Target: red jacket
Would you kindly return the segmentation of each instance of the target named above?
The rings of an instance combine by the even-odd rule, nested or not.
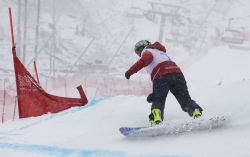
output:
[[[155,67],[154,68],[151,74],[151,80],[153,80],[159,77],[160,76],[171,73],[181,73],[181,72],[180,68],[176,65],[176,63],[170,60],[169,61],[165,61],[160,63]],[[153,60],[154,59],[152,53],[151,54],[150,50],[146,50],[138,61],[132,66],[131,67],[128,71],[131,75],[137,72],[143,68],[149,65]],[[166,51],[165,47],[158,42],[155,42],[155,43],[148,46],[147,49],[157,49],[161,51],[166,52]]]

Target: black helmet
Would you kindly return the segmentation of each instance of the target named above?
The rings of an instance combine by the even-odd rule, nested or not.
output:
[[[140,56],[142,51],[146,46],[150,45],[150,42],[147,40],[142,40],[138,42],[135,44],[134,50],[136,54]]]

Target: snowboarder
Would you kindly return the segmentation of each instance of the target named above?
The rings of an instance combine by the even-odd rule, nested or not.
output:
[[[134,49],[136,54],[141,58],[125,73],[125,77],[130,80],[130,76],[137,72],[143,68],[146,67],[147,72],[151,75],[151,79],[153,83],[153,92],[147,96],[147,102],[152,103],[151,112],[149,116],[149,120],[152,125],[159,124],[163,121],[164,117],[165,100],[169,91],[174,95],[181,106],[182,110],[187,113],[192,117],[196,118],[202,116],[203,109],[190,97],[184,76],[180,68],[176,64],[176,63],[172,61],[166,53],[166,50],[164,46],[158,42],[152,44],[146,40],[142,40],[137,42]]]

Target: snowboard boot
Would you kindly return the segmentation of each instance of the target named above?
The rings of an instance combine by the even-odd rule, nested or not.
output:
[[[161,116],[162,118],[161,111],[160,109],[154,109],[150,112],[152,112],[149,116],[150,121],[151,125],[156,125],[162,123],[162,119]]]
[[[202,110],[198,108],[197,109],[196,107],[192,113],[192,117],[197,118],[202,116]]]

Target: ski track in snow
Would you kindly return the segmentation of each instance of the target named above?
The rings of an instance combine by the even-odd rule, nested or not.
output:
[[[56,114],[48,114],[46,115],[42,118],[38,118],[38,120],[31,123],[25,125],[21,127],[15,128],[9,131],[5,132],[0,132],[0,134],[11,135],[18,135],[13,133],[13,132],[23,130],[34,126],[37,125],[42,124],[40,123],[45,122],[52,119],[59,117],[65,116],[65,115],[74,113],[80,111],[89,107],[95,106],[97,104],[103,100],[107,100],[109,98],[107,97],[99,97],[101,98],[94,99],[89,102],[86,106],[80,107],[75,107],[71,109],[66,110]],[[1,136],[0,139],[2,138]]]
[[[2,149],[11,149],[17,151],[23,151],[31,153],[43,154],[48,155],[62,157],[69,157],[67,156],[74,157],[126,157],[131,156],[123,152],[115,151],[95,150],[75,149],[66,148],[60,147],[51,146],[41,145],[19,144],[4,143],[0,143],[1,150]],[[140,157],[183,157],[185,156],[167,155],[147,155],[143,156],[137,156]]]
[[[62,117],[63,118],[68,115],[70,114],[74,114],[78,112],[80,112],[84,109],[95,106],[100,106],[107,103],[102,102],[110,99],[109,97],[102,97],[102,98],[91,100],[87,106],[79,107],[75,107],[71,109],[55,114],[50,114],[46,115],[43,117],[39,117],[36,119],[31,119],[32,121],[27,124],[24,123],[20,128],[20,126],[10,130],[10,131],[5,130],[5,131],[0,133],[0,152],[4,150],[9,150],[26,154],[26,153],[31,154],[31,153],[36,154],[42,155],[42,157],[45,156],[51,156],[56,157],[54,156],[67,157],[121,157],[125,157],[129,156],[138,157],[183,157],[185,156],[173,155],[159,155],[155,154],[143,155],[132,155],[125,151],[114,150],[110,151],[112,150],[92,149],[70,148],[69,148],[61,146],[45,145],[33,143],[25,144],[21,142],[20,143],[13,140],[11,139],[15,139],[15,136],[22,136],[22,131],[34,127],[43,123],[55,119],[53,118],[58,118]],[[111,98],[111,104],[113,99]]]
[[[0,144],[1,149],[11,149],[21,151],[25,151],[35,153],[50,155],[62,157],[72,156],[87,156],[91,157],[98,156],[108,156],[113,157],[113,156],[117,157],[121,157],[125,156],[125,154],[121,152],[117,152],[101,151],[92,151],[77,149],[73,149],[58,147],[50,146],[38,145],[20,144],[1,143]]]
[[[88,107],[91,107],[96,105],[101,101],[109,99],[108,97],[102,97],[100,98],[94,99],[89,102],[87,106],[79,107],[75,107],[72,109],[67,110],[60,113],[46,115],[45,117],[41,118],[34,122],[24,125],[24,126],[12,129],[11,131],[1,132],[0,141],[0,150],[6,149],[9,150],[16,151],[20,151],[24,152],[31,153],[46,155],[56,157],[54,156],[63,157],[127,157],[132,156],[124,152],[120,151],[98,150],[75,149],[61,147],[45,145],[29,144],[11,143],[11,138],[8,138],[8,136],[12,136],[11,137],[20,135],[22,134],[14,133],[22,130],[33,127],[42,123],[53,119],[58,117],[62,117],[68,114],[72,114],[73,113],[78,112]],[[169,155],[159,155],[153,154],[152,155],[138,156],[135,157],[183,157],[185,156]]]

